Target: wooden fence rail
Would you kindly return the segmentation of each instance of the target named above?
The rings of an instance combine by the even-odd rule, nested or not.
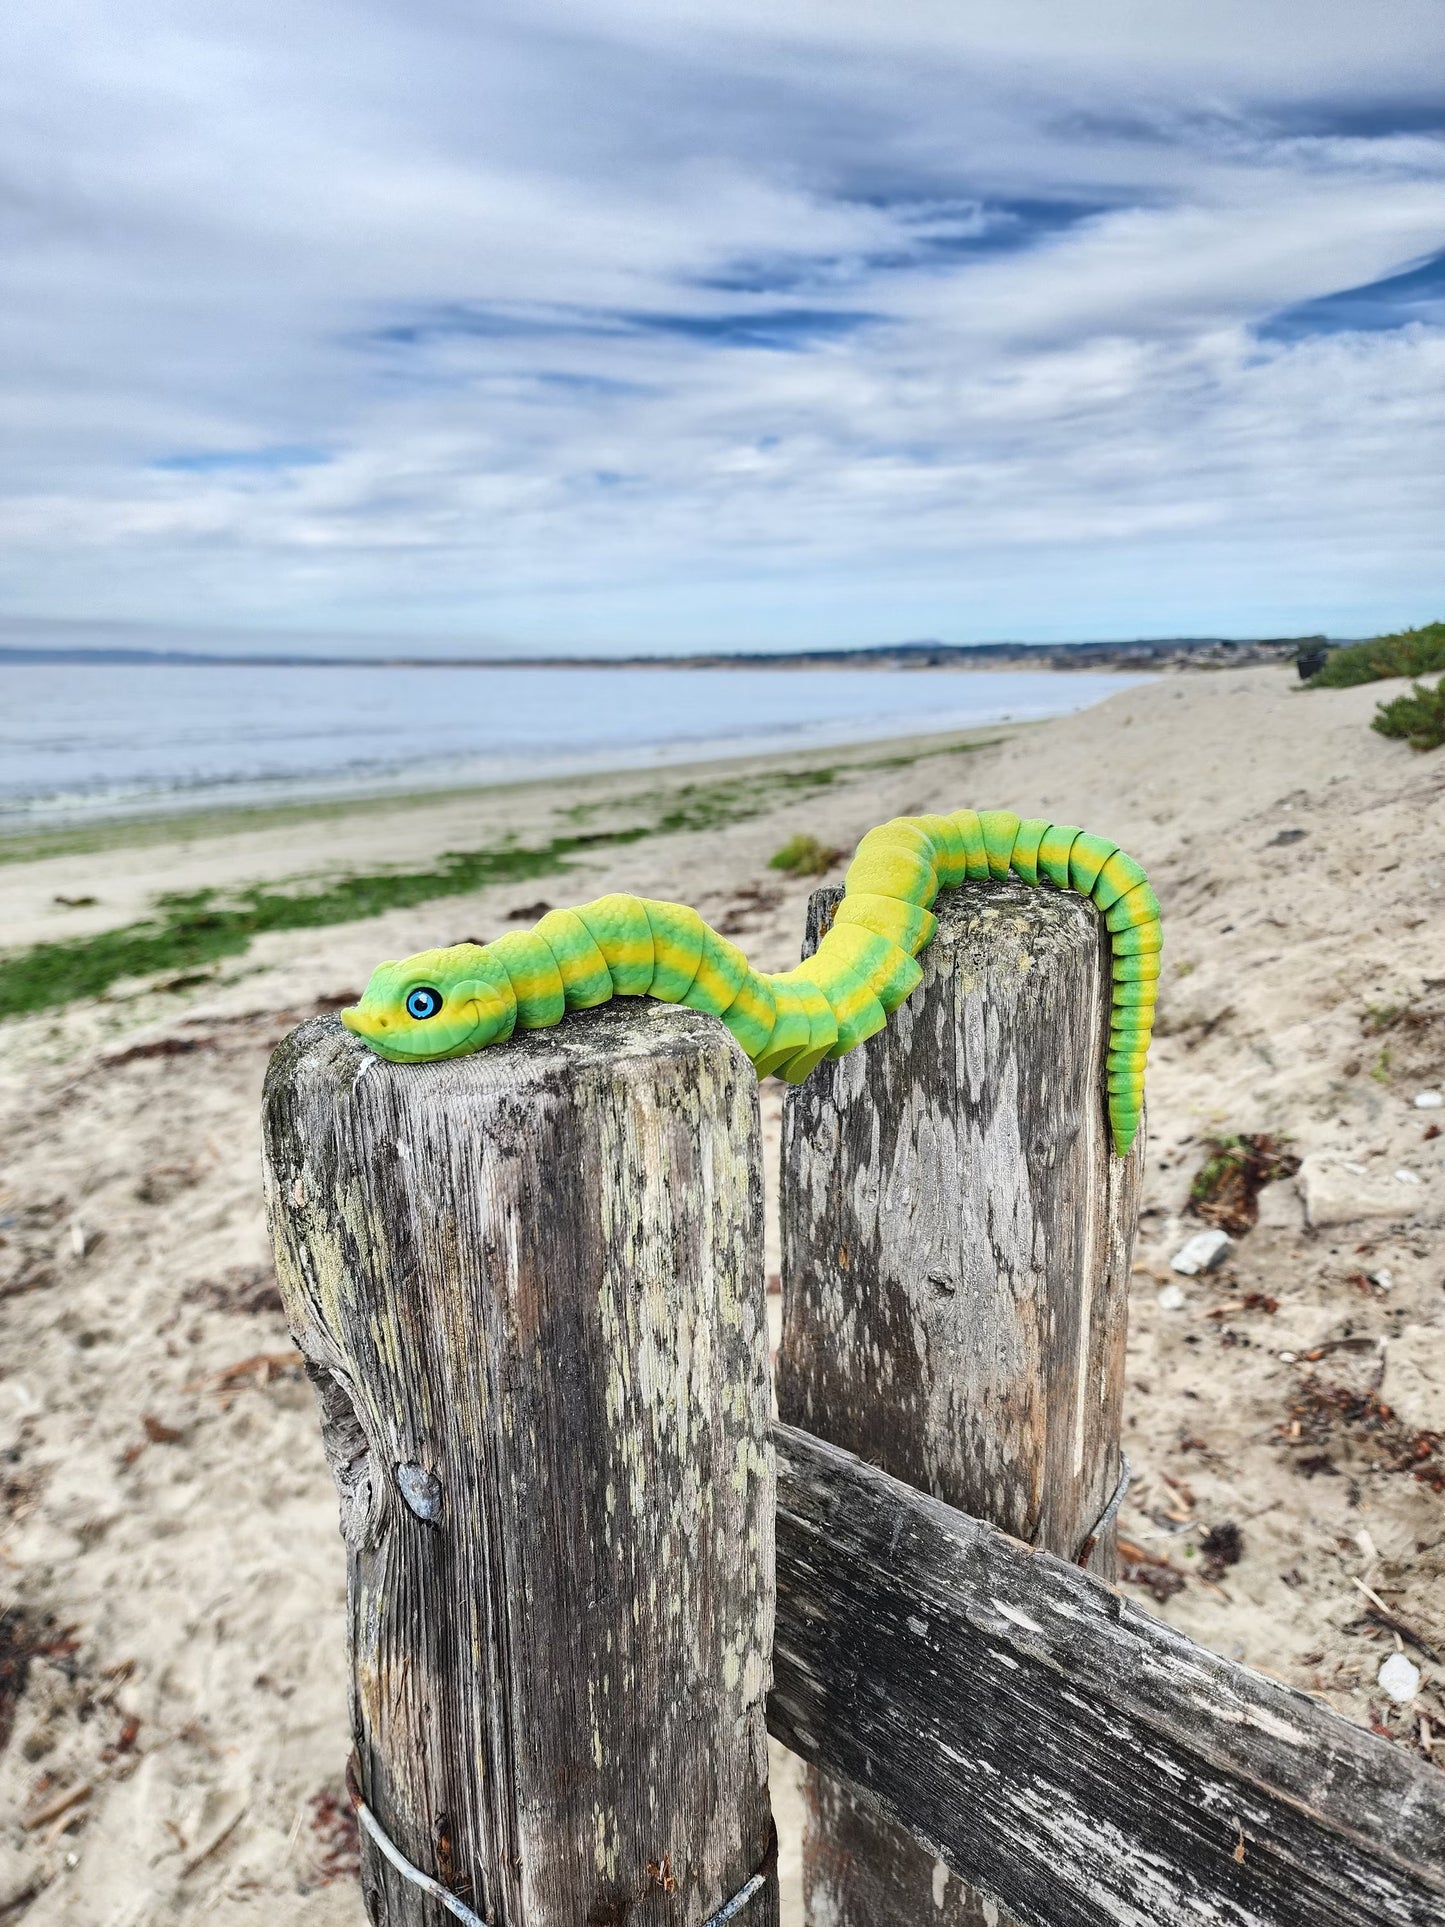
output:
[[[1025,1546],[805,1433],[778,1428],[778,1599],[770,1730],[797,1754],[848,1783],[858,1796],[1031,1927],[1437,1927],[1445,1918],[1445,1775],[1405,1750],[1350,1723],[1305,1695],[1207,1651],[1070,1564]]]

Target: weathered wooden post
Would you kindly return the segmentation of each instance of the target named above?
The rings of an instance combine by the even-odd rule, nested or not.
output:
[[[782,1185],[784,1325],[777,1391],[781,1418],[852,1452],[941,1500],[1065,1558],[1078,1558],[1116,1488],[1128,1286],[1141,1148],[1124,1161],[1112,1158],[1103,1094],[1110,968],[1102,922],[1086,899],[1001,881],[942,894],[920,989],[862,1049],[821,1067],[787,1101]],[[803,1884],[812,1927],[895,1927],[924,1920],[942,1927],[1008,1927],[1012,1919],[837,1781],[810,1767]],[[809,948],[827,926],[838,892],[818,892],[810,909]],[[1112,1529],[1094,1549],[1093,1571],[1112,1572]]]
[[[282,1291],[319,1400],[348,1554],[352,1721],[366,1838],[362,1880],[371,1921],[397,1927],[475,1918],[503,1927],[693,1927],[745,1890],[739,1927],[773,1927],[777,1914],[764,1721],[773,1621],[773,1492],[762,1277],[759,1131],[753,1070],[718,1023],[689,1011],[625,1001],[463,1060],[404,1066],[381,1061],[330,1018],[303,1025],[275,1054],[264,1104],[268,1191]]]

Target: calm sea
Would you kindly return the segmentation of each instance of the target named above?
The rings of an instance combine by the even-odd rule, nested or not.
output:
[[[1092,704],[1139,678],[1119,675],[991,671],[723,670],[205,666],[0,664],[0,828],[14,829],[106,815],[499,782],[586,770],[678,764],[752,750],[815,746],[1050,716]]]

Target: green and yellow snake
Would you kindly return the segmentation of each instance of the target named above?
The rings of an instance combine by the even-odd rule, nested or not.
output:
[[[718,1015],[758,1070],[798,1084],[824,1056],[840,1057],[877,1032],[922,978],[917,958],[937,928],[930,908],[940,888],[1009,875],[1083,893],[1099,907],[1112,938],[1112,1004],[1107,1066],[1108,1107],[1115,1152],[1126,1156],[1137,1132],[1161,959],[1159,904],[1139,864],[1104,838],[1004,811],[960,812],[894,819],[864,835],[845,877],[845,896],[815,954],[789,972],[770,975],[753,971],[741,951],[685,906],[618,893],[547,914],[532,928],[483,945],[465,943],[377,966],[359,1003],[341,1013],[343,1023],[380,1056],[399,1061],[428,1061],[467,1055],[524,1029],[554,1026],[568,1010],[591,1007],[617,996],[648,996]]]

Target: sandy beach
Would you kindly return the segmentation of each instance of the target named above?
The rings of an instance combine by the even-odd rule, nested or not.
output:
[[[1426,1752],[1444,1723],[1445,1575],[1445,1111],[1414,1102],[1445,1087],[1445,753],[1418,756],[1367,727],[1396,684],[1302,693],[1286,667],[1164,677],[1049,723],[727,764],[360,805],[274,811],[54,836],[0,850],[0,926],[6,949],[97,934],[149,915],[157,893],[310,887],[337,875],[433,865],[448,852],[592,834],[558,871],[319,929],[269,930],[236,953],[0,1026],[0,1612],[0,1922],[121,1927],[254,1919],[358,1927],[354,1835],[339,1803],[346,1750],[342,1546],[310,1392],[296,1371],[273,1280],[261,1204],[257,1115],[268,1052],[300,1018],[351,999],[379,959],[526,925],[540,910],[618,888],[691,902],[770,971],[796,959],[809,889],[768,868],[768,856],[798,831],[844,850],[889,815],[973,805],[1074,821],[1114,838],[1147,866],[1164,908],[1167,961],[1150,1079],[1146,1196],[1136,1255],[1125,1425],[1135,1480],[1121,1517],[1126,1590],[1212,1648],[1317,1694],[1347,1716]],[[1206,1275],[1177,1274],[1168,1261],[1203,1224],[1187,1207],[1211,1138],[1268,1133],[1300,1169],[1265,1186],[1257,1222]],[[797,1921],[796,1799],[778,1762],[786,1919]],[[1397,1645],[1423,1670],[1419,1696],[1397,1706],[1376,1682]],[[768,1153],[775,1162],[782,1087],[761,1094]]]

